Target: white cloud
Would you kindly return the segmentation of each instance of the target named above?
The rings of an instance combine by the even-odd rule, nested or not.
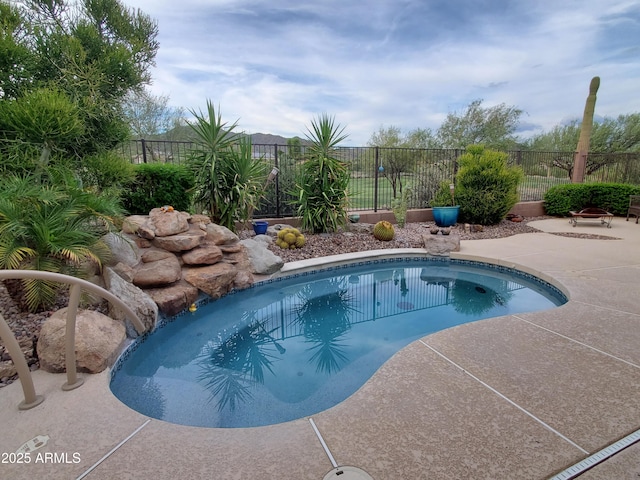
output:
[[[170,95],[170,104],[196,110],[204,107],[207,98],[220,105],[225,120],[240,119],[240,127],[246,131],[280,134],[285,136],[302,135],[313,116],[326,111],[348,128],[350,145],[364,145],[381,124],[398,126],[406,130],[419,127],[436,129],[449,111],[460,111],[474,99],[483,98],[487,106],[503,103],[516,106],[528,113],[522,121],[548,130],[565,119],[581,117],[591,76],[599,75],[602,80],[595,114],[609,116],[640,111],[640,99],[637,95],[640,53],[640,9],[637,3],[624,0],[542,0],[499,0],[480,7],[474,0],[382,1],[376,3],[345,1],[302,3],[293,0],[268,3],[244,0],[195,0],[175,1],[125,0],[126,5],[141,9],[158,20],[161,44],[154,73],[153,93]]]

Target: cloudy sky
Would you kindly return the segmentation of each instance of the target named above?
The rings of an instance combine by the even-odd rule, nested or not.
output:
[[[239,121],[240,128],[248,133],[267,133],[302,137],[312,118],[324,112],[334,116],[350,136],[344,145],[364,145],[380,126],[397,126],[406,131],[419,127],[437,129],[449,112],[461,112],[474,99],[483,99],[485,108],[503,103],[523,109],[520,135],[524,137],[581,116],[592,76],[602,77],[595,113],[604,117],[640,111],[640,2],[621,0],[318,0],[309,3],[299,0],[123,0],[127,6],[140,9],[158,21],[160,44],[151,92],[156,95],[168,95],[172,106],[204,111],[207,98],[220,106],[224,121]]]

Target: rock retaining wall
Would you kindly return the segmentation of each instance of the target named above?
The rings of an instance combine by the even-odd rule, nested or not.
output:
[[[251,260],[252,254],[233,232],[222,226],[213,223],[205,215],[193,215],[183,212],[157,208],[151,211],[148,216],[131,216],[126,218],[120,236],[110,235],[108,241],[113,253],[113,260],[109,266],[114,273],[152,298],[161,312],[167,315],[174,315],[190,306],[202,292],[216,299],[232,290],[248,288],[254,281],[253,273],[264,273],[255,269]],[[279,263],[282,267],[282,261],[276,257],[272,262]],[[255,247],[266,249],[263,244]]]

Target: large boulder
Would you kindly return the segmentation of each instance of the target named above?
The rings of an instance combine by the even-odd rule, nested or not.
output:
[[[138,215],[132,215],[124,219],[122,227],[122,233],[135,235],[144,239],[152,240],[155,236],[155,232],[152,224],[150,224],[148,216]]]
[[[136,286],[143,288],[149,288],[173,284],[181,278],[181,263],[175,255],[171,254],[168,257],[158,260],[147,262],[137,267],[134,275],[133,282]]]
[[[240,290],[245,289],[251,286],[255,281],[254,277],[250,271],[244,270],[239,270],[234,280],[233,289]]]
[[[116,234],[111,232],[103,236],[102,239],[112,252],[109,261],[109,265],[114,265],[121,263],[133,267],[140,262],[140,255],[139,248],[133,240],[124,234]]]
[[[158,261],[170,258],[176,258],[175,254],[162,249],[154,248],[149,248],[141,251],[141,258],[142,262],[147,263]]]
[[[107,267],[104,272],[104,278],[106,287],[108,291],[117,297],[134,312],[144,325],[144,333],[154,329],[158,318],[158,306],[150,296],[142,290],[134,285],[128,282],[117,274],[115,270]],[[124,312],[117,308],[111,303],[109,303],[109,314],[113,318],[124,322],[126,327],[127,335],[133,338],[137,337],[138,333],[130,320],[126,319]]]
[[[168,316],[174,316],[187,308],[198,299],[199,292],[197,288],[182,279],[174,284],[163,288],[149,289],[145,291],[153,300],[157,305],[162,313]]]
[[[426,235],[428,234],[423,235],[423,239],[426,251],[429,255],[438,256],[449,256],[452,251],[456,252],[460,251],[460,236],[456,233],[452,233],[448,235]]]
[[[192,229],[188,231],[180,234],[163,237],[156,236],[152,242],[154,246],[172,252],[181,252],[191,250],[195,248],[201,244],[206,236],[206,232],[199,230]]]
[[[284,265],[284,261],[267,248],[266,243],[262,241],[256,241],[252,239],[245,239],[240,242],[245,248],[247,252],[252,271],[252,273],[260,275],[270,275],[280,270]]]
[[[238,242],[239,243],[226,244],[218,246],[224,255],[238,253],[244,251],[244,247]]]
[[[189,214],[175,210],[169,211],[159,208],[153,208],[149,214],[149,222],[152,226],[156,237],[164,237],[179,234],[189,230]]]
[[[206,242],[205,243],[183,254],[181,258],[184,263],[188,265],[211,265],[219,262],[223,258],[223,254],[220,248],[216,244]]]
[[[262,243],[268,246],[274,243],[274,237],[264,234],[260,234],[253,237],[254,241]]]
[[[222,260],[223,262],[228,263],[235,265],[238,270],[245,270],[252,274],[253,268],[249,259],[248,253],[245,247],[240,244],[240,250],[236,252],[230,253],[225,254]]]
[[[239,241],[239,237],[229,229],[226,227],[212,223],[206,225],[206,233],[207,239],[217,245],[225,245],[237,243]]]
[[[137,228],[136,234],[142,239],[152,241],[155,237],[155,231],[152,225],[148,221]]]
[[[78,310],[76,317],[75,346],[76,352],[76,363],[78,370],[91,373],[98,373],[113,364],[124,345],[126,338],[125,328],[122,323],[95,311],[89,310]],[[67,314],[67,307],[52,314],[43,324],[37,344],[37,351],[40,362],[40,367],[47,372],[58,373],[65,371],[65,345]]]
[[[183,268],[182,276],[187,282],[201,290],[215,299],[219,298],[230,291],[233,287],[237,272],[236,266],[222,262],[211,266]]]
[[[138,229],[148,221],[148,217],[143,215],[133,215],[125,218],[122,225],[122,229],[123,233],[132,234],[137,234]]]
[[[201,225],[203,228],[207,225],[212,223],[211,219],[206,215],[200,214],[193,214],[189,219],[189,223],[196,225]]]

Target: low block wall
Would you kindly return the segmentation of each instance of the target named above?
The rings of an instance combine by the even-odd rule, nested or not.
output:
[[[544,201],[531,201],[529,202],[519,202],[508,212],[526,217],[535,217],[544,215]],[[386,210],[375,212],[371,211],[349,212],[350,213],[357,213],[361,216],[359,222],[374,224],[381,220],[385,220],[395,224],[395,217],[391,211]],[[432,209],[429,208],[425,209],[415,209],[407,211],[407,223],[433,222]],[[285,223],[298,228],[300,224],[299,218],[288,217],[288,218],[259,219],[268,221],[271,224]],[[239,226],[240,230],[243,227]]]

